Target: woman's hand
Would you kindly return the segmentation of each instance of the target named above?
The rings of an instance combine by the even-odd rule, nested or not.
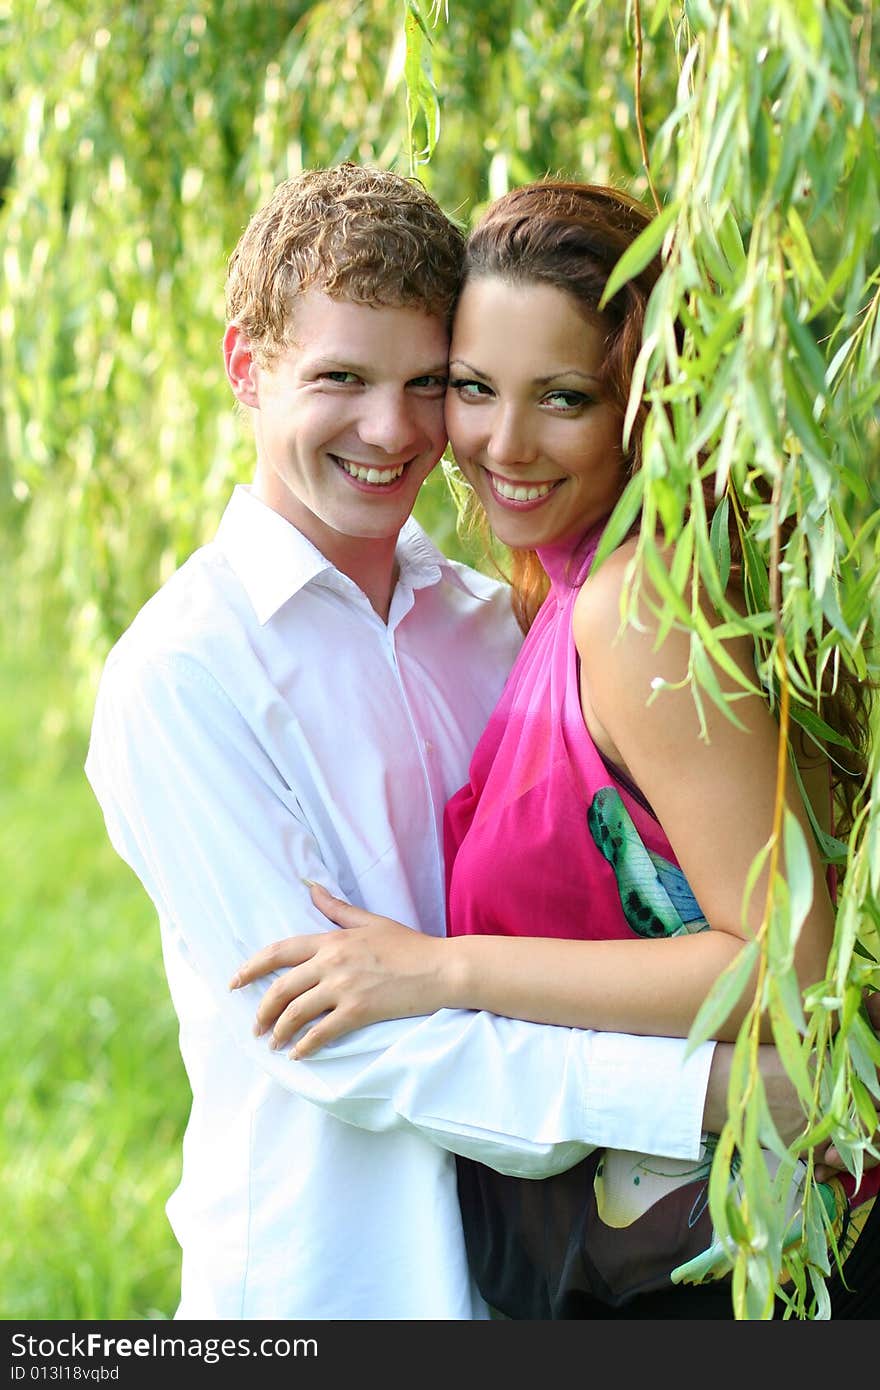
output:
[[[264,948],[245,962],[229,985],[236,989],[284,966],[291,967],[271,985],[259,1004],[254,1031],[259,1036],[272,1027],[271,1046],[279,1048],[289,1043],[294,1034],[321,1014],[326,1015],[296,1043],[290,1055],[296,1059],[304,1058],[328,1042],[371,1022],[430,1013],[443,1005],[444,940],[426,936],[394,920],[352,906],[336,898],[318,884],[309,885],[313,903],[330,921],[348,930],[291,937]]]

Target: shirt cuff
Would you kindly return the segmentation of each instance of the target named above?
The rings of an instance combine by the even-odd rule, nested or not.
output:
[[[686,1058],[687,1041],[675,1038],[648,1038],[637,1036],[596,1032],[586,1035],[587,1048],[584,1085],[587,1132],[597,1145],[677,1158],[695,1159],[699,1158],[705,1099],[715,1042],[703,1043]]]

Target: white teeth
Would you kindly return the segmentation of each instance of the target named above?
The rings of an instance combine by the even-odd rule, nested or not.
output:
[[[512,485],[494,476],[492,476],[492,486],[497,493],[508,500],[523,501],[533,500],[548,495],[556,483],[549,483],[536,486],[520,486]]]
[[[373,485],[387,485],[394,481],[402,475],[405,465],[400,465],[394,468],[384,470],[358,465],[340,457],[334,456],[337,462],[350,476]]]

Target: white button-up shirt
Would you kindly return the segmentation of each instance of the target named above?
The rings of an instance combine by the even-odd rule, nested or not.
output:
[[[465,781],[470,757],[521,640],[503,587],[442,555],[413,520],[398,545],[399,576],[387,623],[299,532],[243,488],[236,488],[214,542],[197,551],[146,605],[106,661],[86,767],[115,848],[136,872],[159,912],[164,958],[194,1100],[184,1140],[183,1174],[167,1210],[184,1255],[179,1318],[469,1319],[487,1314],[467,1271],[452,1152],[465,1154],[507,1171],[537,1177],[568,1167],[599,1144],[695,1158],[712,1045],[684,1060],[684,1041],[604,1035],[457,1011],[372,1025],[297,1063],[252,1034],[256,1002],[267,981],[230,993],[227,983],[243,960],[274,938],[329,929],[300,880],[314,878],[350,901],[438,935],[445,932],[441,824],[444,801]]]

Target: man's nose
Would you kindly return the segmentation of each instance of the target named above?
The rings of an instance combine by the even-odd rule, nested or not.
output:
[[[392,456],[404,454],[408,449],[417,447],[420,431],[414,403],[403,391],[375,392],[364,404],[364,410],[358,425],[358,433],[363,442]]]

